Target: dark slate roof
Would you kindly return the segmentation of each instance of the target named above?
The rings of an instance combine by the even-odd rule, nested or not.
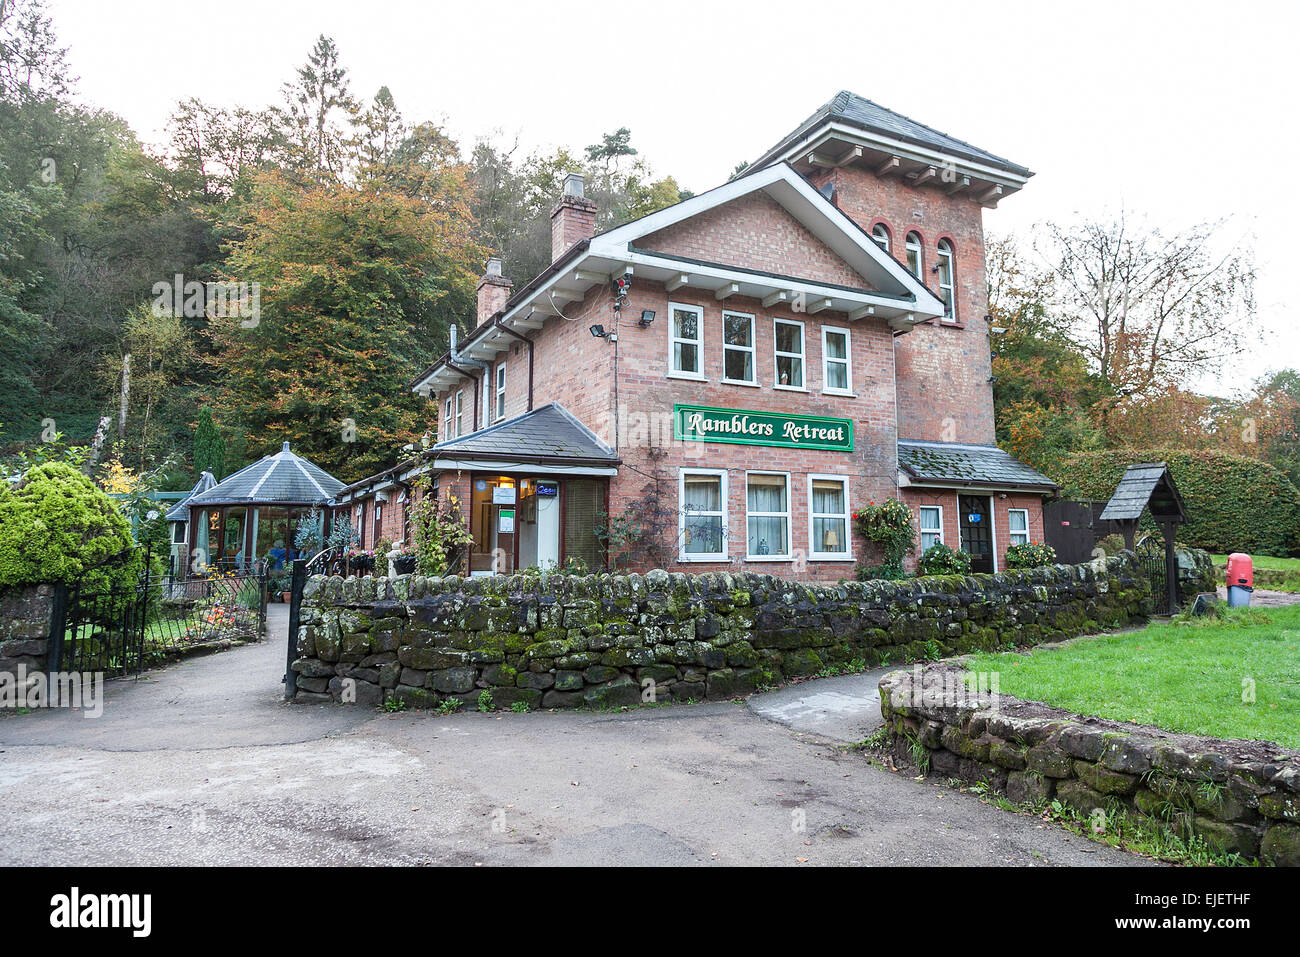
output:
[[[1165,462],[1133,464],[1128,467],[1098,520],[1132,520],[1140,518],[1145,508],[1149,505],[1154,516],[1161,517],[1171,517],[1183,520],[1185,515],[1180,496]]]
[[[1006,452],[994,446],[974,445],[913,440],[898,440],[898,465],[916,480],[927,482],[950,482],[956,485],[1010,486],[1040,488],[1046,491],[1058,487],[1050,478],[1022,463]]]
[[[436,458],[452,458],[587,463],[599,465],[615,465],[620,462],[616,453],[558,403],[552,403],[481,430],[433,446],[426,455]]]
[[[812,128],[830,120],[842,122],[908,142],[937,149],[1024,176],[1034,175],[1027,168],[911,119],[848,91],[841,91],[781,141],[776,150],[809,132]]]
[[[210,471],[204,471],[189,493],[167,512],[165,517],[167,521],[174,521],[187,522],[189,518],[189,501],[196,496],[213,488],[218,484]]]
[[[330,502],[344,484],[306,459],[292,453],[286,441],[281,451],[246,467],[205,492],[189,500],[188,507],[215,505],[263,504],[322,504]]]

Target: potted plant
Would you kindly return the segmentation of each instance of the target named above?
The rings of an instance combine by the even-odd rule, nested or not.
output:
[[[412,574],[416,571],[417,557],[414,546],[403,543],[398,546],[398,555],[394,560],[394,566],[398,575]]]
[[[353,548],[348,551],[347,556],[349,566],[353,569],[360,571],[368,571],[374,569],[375,557],[374,552],[370,550]]]

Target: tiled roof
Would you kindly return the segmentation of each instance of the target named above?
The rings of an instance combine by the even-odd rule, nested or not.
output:
[[[218,484],[210,471],[204,471],[189,493],[167,512],[165,517],[167,521],[176,521],[185,522],[189,520],[189,502],[196,496],[213,488]]]
[[[1183,517],[1183,509],[1180,497],[1164,462],[1135,464],[1128,467],[1099,518],[1104,521],[1138,519],[1149,504],[1154,515],[1165,517]]]
[[[1017,486],[1032,487],[1050,490],[1058,487],[1051,479],[1014,458],[1008,453],[994,446],[973,445],[912,440],[899,440],[898,445],[898,459],[900,467],[919,482],[951,482],[958,485]]]
[[[1032,175],[1031,170],[904,116],[848,91],[841,91],[782,140],[783,144],[805,133],[808,129],[828,120],[840,121],[902,140],[929,147],[1022,175]]]
[[[331,500],[343,487],[343,483],[306,459],[291,452],[287,441],[280,452],[266,457],[234,474],[212,488],[189,500],[187,506],[251,504],[323,504]]]
[[[532,411],[481,430],[433,446],[427,455],[436,458],[489,458],[505,460],[562,460],[607,465],[620,462],[616,453],[558,403],[551,403]]]

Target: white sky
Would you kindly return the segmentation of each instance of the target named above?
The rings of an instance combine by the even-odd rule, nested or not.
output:
[[[1230,237],[1245,237],[1256,249],[1261,337],[1247,358],[1202,386],[1227,394],[1268,370],[1300,364],[1300,311],[1285,297],[1284,282],[1294,278],[1300,129],[1295,72],[1300,3],[1091,2],[1087,4],[840,0],[809,4],[678,2],[573,5],[509,0],[474,3],[237,0],[185,4],[164,0],[50,0],[83,99],[121,114],[145,141],[160,142],[175,101],[190,95],[223,106],[270,104],[321,32],[336,39],[355,94],[366,99],[386,83],[408,121],[443,121],[467,151],[474,138],[498,132],[531,148],[582,147],[622,125],[654,167],[697,193],[722,182],[739,161],[755,157],[843,88],[1035,170],[1028,187],[985,215],[988,230],[1024,232],[1033,222],[1128,209],[1171,231],[1201,220],[1231,216]]]

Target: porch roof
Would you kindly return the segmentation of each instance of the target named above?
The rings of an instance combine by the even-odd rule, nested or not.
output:
[[[1014,487],[1053,492],[1058,487],[1050,478],[1023,463],[996,446],[975,445],[917,440],[898,440],[898,460],[900,468],[913,480],[927,484],[946,483],[956,486]]]
[[[495,462],[542,462],[593,465],[611,467],[620,464],[618,454],[556,401],[534,410],[466,435],[436,444],[425,453],[427,458],[435,460],[485,460]]]

